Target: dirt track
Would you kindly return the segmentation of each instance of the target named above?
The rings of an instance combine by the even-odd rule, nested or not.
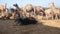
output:
[[[57,25],[60,24],[59,22],[60,20],[57,21],[53,20],[43,21],[45,20],[38,22],[40,23],[28,25],[18,26],[14,26],[15,22],[14,24],[14,20],[0,20],[0,34],[60,34],[60,25]],[[58,24],[56,24],[56,23],[57,23]],[[52,26],[51,27],[51,25],[52,25]]]

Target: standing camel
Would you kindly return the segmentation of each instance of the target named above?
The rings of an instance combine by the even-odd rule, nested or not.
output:
[[[55,15],[55,19],[59,17],[57,17],[60,13],[60,12],[57,8],[56,10],[54,3],[49,3],[50,7],[50,9],[45,10],[46,18],[49,19],[47,18],[52,17],[53,20],[54,18]]]
[[[7,10],[6,9],[6,4],[2,5],[0,5],[0,12]]]
[[[37,18],[42,20],[45,15],[45,11],[44,13],[45,9],[43,7],[39,6],[34,6],[34,13],[37,17]]]
[[[13,4],[13,6],[15,6],[18,13],[19,14],[20,12],[20,17],[22,17],[24,13],[22,8],[19,7],[18,4]]]
[[[22,9],[24,12],[26,16],[31,16],[31,15],[34,11],[33,5],[32,4],[28,4],[23,7],[22,8]]]
[[[35,13],[38,15],[38,14],[43,15],[45,15],[45,12],[43,11],[45,11],[43,7],[39,6],[35,6],[34,9]]]
[[[18,4],[13,4],[14,7],[16,7],[16,10],[21,11],[21,8],[19,8]]]
[[[54,3],[53,2],[51,3],[50,4],[52,12],[50,12],[54,14],[52,15],[55,16],[55,19],[59,19],[58,18],[60,14],[60,13],[59,9],[56,9]]]
[[[9,13],[7,13],[6,8],[6,4],[0,6],[1,13],[0,18],[4,19],[9,17]]]

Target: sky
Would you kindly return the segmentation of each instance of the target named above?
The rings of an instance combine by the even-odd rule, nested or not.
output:
[[[31,4],[35,6],[36,5],[37,6],[48,7],[49,7],[49,3],[52,2],[56,3],[55,4],[55,7],[59,8],[60,6],[60,0],[0,0],[0,5],[3,4],[7,3],[5,4],[7,4],[7,8],[12,8],[14,6],[12,5],[16,3],[20,6],[19,7],[25,6],[27,4]]]

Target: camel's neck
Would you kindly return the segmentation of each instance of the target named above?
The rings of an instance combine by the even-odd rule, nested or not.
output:
[[[16,8],[19,9],[18,5]]]
[[[16,8],[19,12],[20,10],[20,9],[17,5]]]
[[[52,10],[57,9],[53,6],[51,6],[51,8]]]

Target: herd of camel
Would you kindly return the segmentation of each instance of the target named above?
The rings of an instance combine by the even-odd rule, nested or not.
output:
[[[50,7],[49,9],[46,9],[41,6],[33,6],[32,4],[28,4],[22,7],[19,7],[18,4],[14,4],[12,5],[16,8],[9,8],[11,9],[6,8],[6,4],[4,5],[0,5],[0,19],[14,19],[19,18],[17,19],[21,18],[25,18],[28,17],[28,18],[32,17],[36,17],[38,15],[43,17],[40,19],[59,19],[60,17],[60,9],[58,9],[60,8],[56,9],[54,3],[52,2],[53,3],[49,3]]]

